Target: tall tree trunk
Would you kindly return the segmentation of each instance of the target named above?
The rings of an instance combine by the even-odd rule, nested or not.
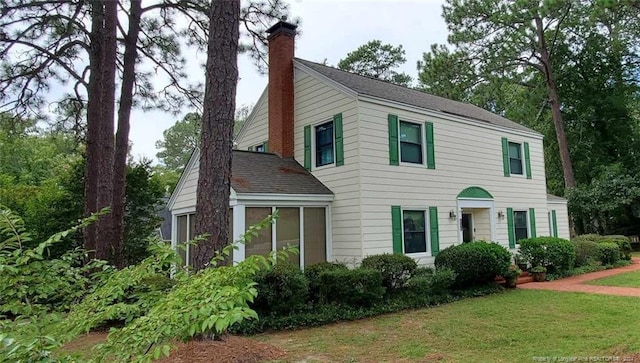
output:
[[[114,165],[113,198],[112,206],[113,238],[114,244],[124,247],[124,233],[125,229],[124,220],[126,197],[126,172],[131,110],[133,103],[133,90],[135,82],[135,66],[137,55],[137,44],[140,30],[141,8],[141,0],[131,0],[128,22],[129,28],[125,38],[125,47],[123,59],[123,71],[118,114],[118,124],[116,138]],[[119,262],[121,267],[125,266],[128,262],[125,255]]]
[[[86,157],[84,195],[84,213],[86,217],[98,210],[97,205],[98,183],[100,170],[99,160],[100,156],[100,131],[102,116],[101,104],[102,96],[102,74],[99,70],[102,64],[104,39],[104,3],[100,1],[93,1],[90,3],[91,13],[90,48],[89,61],[90,72],[89,79],[87,111]],[[96,238],[96,224],[93,224],[84,229],[83,244],[84,248],[90,251],[90,257],[95,257],[98,248]]]
[[[575,187],[575,179],[566,135],[562,115],[560,108],[560,103],[555,82],[549,51],[545,40],[543,24],[541,17],[535,17],[536,28],[537,30],[539,51],[548,92],[549,100],[552,112],[552,116],[557,138],[560,153],[560,157],[564,176],[565,188],[570,189]]]
[[[207,266],[215,251],[221,249],[228,241],[229,202],[231,167],[232,141],[234,118],[236,89],[238,78],[237,58],[239,34],[240,0],[229,0],[227,1],[213,1],[211,6],[204,102],[201,138],[201,147],[197,193],[195,234],[198,235],[206,233],[210,234],[206,241],[200,242],[194,249],[194,269],[201,269]]]
[[[117,47],[117,41],[116,37],[117,31],[118,1],[112,1],[104,1],[105,14],[104,19],[104,50],[101,68],[97,71],[102,72],[102,92],[100,101],[101,107],[101,124],[99,137],[100,147],[98,190],[97,197],[97,209],[111,206],[113,197],[113,176],[114,142],[115,96],[115,86]],[[112,224],[112,213],[99,220],[96,224],[97,229],[96,240],[97,248],[96,257],[107,260],[116,265],[121,257],[121,246],[114,244]]]

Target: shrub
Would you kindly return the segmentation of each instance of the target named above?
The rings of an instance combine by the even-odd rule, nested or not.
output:
[[[576,253],[575,265],[578,267],[591,265],[595,263],[600,261],[600,253],[598,247],[598,243],[593,241],[588,240],[573,240],[572,242],[574,245]]]
[[[329,271],[326,271],[320,274],[320,281],[321,301],[354,307],[363,306],[370,306],[380,301],[385,293],[385,288],[382,286],[383,280],[381,273],[376,270],[361,267],[356,269],[348,270],[337,269]]]
[[[456,273],[450,269],[439,269],[428,275],[425,274],[413,276],[407,282],[407,289],[416,295],[428,296],[439,295],[443,295],[448,293],[455,282],[456,278]]]
[[[378,255],[372,255],[363,259],[361,265],[364,268],[370,268],[379,271],[383,278],[383,286],[386,287],[388,293],[391,293],[398,289],[402,288],[417,268],[417,263],[412,258],[402,254],[382,254]]]
[[[451,269],[457,274],[456,279],[455,286],[459,288],[483,284],[492,282],[496,275],[501,275],[507,271],[511,261],[511,254],[507,249],[496,243],[490,243],[483,241],[476,241],[478,242],[466,243],[452,246],[443,250],[436,256],[435,260],[436,270],[445,269]]]
[[[309,286],[307,279],[301,270],[297,267],[285,262],[276,264],[273,268],[259,272],[256,276],[254,281],[257,283],[258,294],[254,302],[251,306],[258,312],[265,315],[271,313],[282,315],[288,314],[292,311],[298,310],[306,304],[308,296]]]
[[[611,242],[615,243],[619,246],[622,259],[627,260],[631,260],[632,245],[630,240],[628,237],[620,235],[609,235],[607,236],[603,236],[601,242]]]
[[[307,279],[309,288],[309,300],[313,302],[320,302],[320,275],[324,272],[328,271],[341,270],[346,270],[348,269],[346,265],[340,263],[326,262],[323,262],[315,264],[309,266],[305,266],[304,274]]]
[[[611,242],[602,242],[598,244],[598,248],[600,257],[600,261],[605,265],[610,265],[615,263],[621,259],[621,254],[619,245],[615,243]]]
[[[426,267],[422,266],[417,268],[416,269],[413,274],[412,277],[421,276],[428,276],[434,273],[435,271],[435,269],[431,267]]]
[[[554,237],[538,237],[536,238],[525,239],[519,241],[520,247],[520,255],[532,266],[536,266],[540,265],[546,267],[550,273],[554,273],[571,270],[574,265],[576,254],[574,244],[567,240]]]

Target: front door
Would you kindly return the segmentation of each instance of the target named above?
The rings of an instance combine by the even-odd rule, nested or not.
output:
[[[473,223],[472,214],[464,213],[463,212],[462,217],[461,226],[463,238],[464,243],[473,241]]]

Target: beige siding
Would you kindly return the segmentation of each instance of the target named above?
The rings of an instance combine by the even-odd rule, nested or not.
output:
[[[568,213],[567,204],[562,202],[548,202],[548,213],[551,213],[552,209],[556,211],[556,217],[558,233],[558,237],[566,239],[570,239],[570,235],[569,218]],[[550,229],[546,228],[544,235],[552,235],[552,233],[549,233]],[[550,219],[549,214],[547,214],[546,217],[549,221]]]
[[[195,208],[196,203],[197,187],[199,171],[199,152],[196,159],[189,170],[185,170],[186,176],[182,187],[178,186],[177,194],[175,200],[172,210],[176,210],[186,208]]]
[[[252,118],[247,126],[241,133],[236,140],[238,150],[248,150],[249,147],[254,147],[263,143],[268,140],[268,95],[266,91],[259,101],[254,107],[255,116]]]
[[[357,101],[316,78],[297,68],[294,85],[295,89],[295,159],[304,164],[304,127],[308,125],[318,125],[331,120],[335,114],[342,113],[343,123],[344,165],[340,166],[331,165],[318,168],[312,168],[312,173],[336,195],[331,207],[332,250],[333,260],[349,262],[358,261],[362,258],[362,240],[359,185],[360,183],[359,166]]]
[[[395,205],[418,208],[432,206],[438,207],[440,240],[440,250],[458,242],[458,221],[449,219],[449,210],[457,210],[457,194],[469,186],[480,186],[494,196],[494,213],[501,211],[506,212],[506,208],[523,209],[536,208],[536,222],[538,229],[548,229],[548,222],[545,213],[547,206],[542,140],[534,136],[526,136],[464,123],[420,111],[409,111],[385,105],[359,100],[361,158],[362,162],[361,187],[364,255],[392,252],[390,206]],[[434,123],[434,134],[436,169],[432,171],[424,166],[407,165],[389,166],[388,114],[398,115],[401,120],[423,123],[427,121]],[[515,142],[529,142],[533,177],[530,181],[524,177],[504,177],[503,169],[501,138],[506,137]],[[496,241],[508,246],[507,219],[496,219]],[[429,263],[433,260],[428,256],[420,262]]]

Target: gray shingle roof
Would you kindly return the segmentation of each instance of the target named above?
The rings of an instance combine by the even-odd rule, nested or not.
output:
[[[232,157],[232,168],[231,185],[236,193],[254,193],[287,194],[333,195],[332,191],[323,184],[308,171],[292,158],[282,158],[275,154],[234,150]]]
[[[485,123],[521,131],[539,133],[524,126],[471,104],[451,100],[376,79],[354,74],[331,67],[301,59],[295,57],[295,61],[348,88],[359,94],[385,99],[413,106],[468,118],[480,123]]]

